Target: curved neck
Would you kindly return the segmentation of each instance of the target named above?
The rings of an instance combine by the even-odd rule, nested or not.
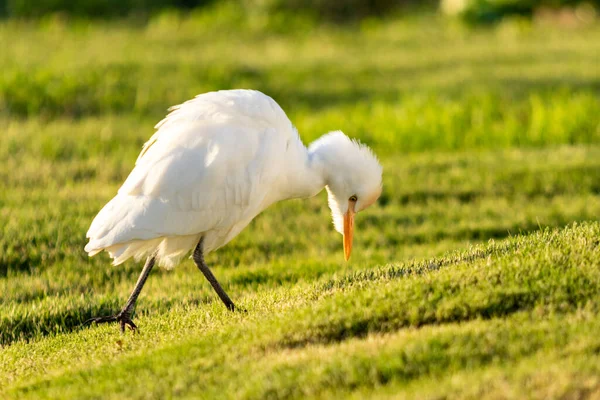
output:
[[[319,154],[319,148],[313,151],[306,148],[299,138],[286,154],[287,162],[291,167],[286,177],[287,182],[284,195],[286,199],[295,198],[305,198],[314,196],[320,192],[327,184],[327,172],[322,159]]]

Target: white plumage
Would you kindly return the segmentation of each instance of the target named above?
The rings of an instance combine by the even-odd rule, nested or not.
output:
[[[156,126],[157,131],[144,146],[134,168],[116,195],[96,216],[87,233],[90,242],[84,248],[92,256],[103,250],[108,251],[116,266],[133,256],[137,259],[156,252],[157,259],[163,266],[172,267],[202,239],[205,253],[223,246],[238,234],[256,215],[275,202],[290,198],[314,196],[327,185],[330,205],[337,231],[343,231],[343,219],[352,203],[352,212],[362,210],[374,202],[381,192],[381,166],[370,150],[338,132],[327,134],[306,149],[286,114],[273,99],[257,91],[234,90],[206,93],[172,109],[171,113]]]

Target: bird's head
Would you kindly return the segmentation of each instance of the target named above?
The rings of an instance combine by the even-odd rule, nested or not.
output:
[[[382,191],[382,168],[377,158],[369,147],[349,138],[340,131],[336,131],[327,134],[311,144],[310,150],[317,154],[325,168],[326,184],[328,195],[328,202],[332,213],[333,221],[336,230],[343,235],[344,258],[348,260],[351,253],[354,228],[354,215],[375,203]]]

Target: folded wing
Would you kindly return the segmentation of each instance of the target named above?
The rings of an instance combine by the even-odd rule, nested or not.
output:
[[[99,213],[93,221],[87,234],[89,242],[84,249],[91,255],[107,249],[117,265],[132,256],[139,257],[158,250],[159,261],[166,265],[173,265],[178,258],[193,248],[202,235],[212,234],[212,248],[224,244],[230,231],[239,223],[253,217],[264,208],[265,199],[277,191],[277,179],[285,165],[284,155],[288,142],[297,139],[297,135],[282,109],[269,97],[255,91],[228,91],[204,94],[174,109],[157,127],[157,131],[144,147],[133,170],[116,195]]]

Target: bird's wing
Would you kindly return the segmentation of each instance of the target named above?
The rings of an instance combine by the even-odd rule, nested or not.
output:
[[[224,91],[204,94],[177,107],[157,126],[157,131],[143,148],[135,167],[114,198],[101,210],[92,223],[87,235],[90,240],[85,250],[92,255],[110,246],[135,240],[150,240],[158,237],[190,235],[231,226],[247,217],[248,213],[261,212],[266,197],[271,195],[285,162],[285,150],[290,141],[298,140],[297,134],[284,112],[270,97],[254,91]]]

